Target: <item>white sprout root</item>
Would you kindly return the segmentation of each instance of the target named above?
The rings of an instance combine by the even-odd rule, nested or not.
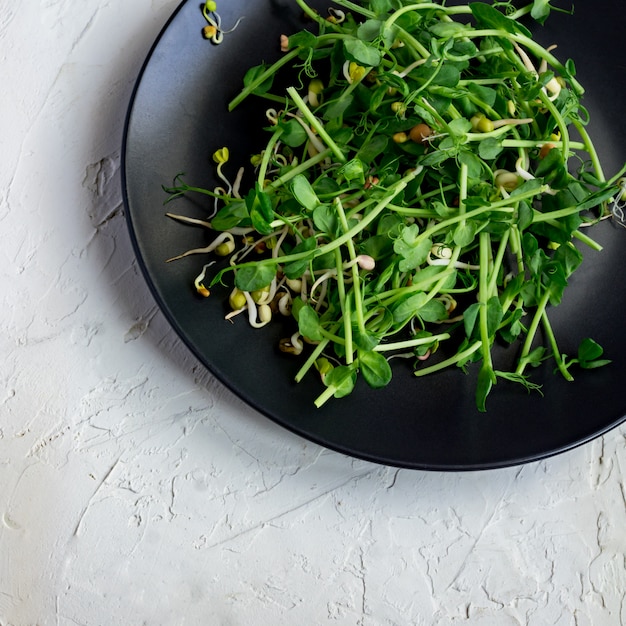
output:
[[[626,178],[619,180],[621,192],[614,200],[611,206],[611,213],[613,217],[620,226],[626,227],[626,215],[625,211],[626,207]]]
[[[166,260],[168,263],[194,254],[209,253],[213,251],[223,243],[228,242],[234,243],[233,235],[229,232],[222,232],[208,246],[201,248],[197,248],[189,250],[179,255]]]

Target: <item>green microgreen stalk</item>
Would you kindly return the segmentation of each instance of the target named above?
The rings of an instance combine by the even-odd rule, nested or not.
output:
[[[361,332],[365,333],[365,323],[362,303],[361,286],[361,279],[359,273],[359,269],[357,264],[353,262],[350,268],[352,275],[352,282],[354,297],[354,308],[358,327]],[[349,227],[345,212],[340,198],[336,197],[334,203],[341,225],[344,231],[348,231]],[[346,243],[346,247],[351,261],[355,261],[357,256],[353,239],[349,239]]]
[[[340,162],[344,163],[347,159],[345,155],[341,149],[330,136],[324,127],[307,105],[294,87],[289,87],[286,91],[293,101],[304,117],[315,130],[325,144],[331,149],[333,153]]]

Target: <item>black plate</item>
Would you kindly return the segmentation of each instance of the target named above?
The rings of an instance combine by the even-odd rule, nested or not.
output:
[[[196,256],[166,265],[165,259],[207,241],[204,230],[183,226],[165,218],[163,183],[169,185],[176,174],[183,171],[191,184],[213,186],[211,154],[222,145],[230,146],[232,164],[244,163],[262,144],[257,130],[263,123],[263,106],[251,101],[229,115],[225,104],[239,91],[243,74],[249,66],[278,58],[278,35],[302,29],[299,12],[289,0],[230,0],[218,4],[225,29],[245,14],[238,28],[215,47],[201,37],[203,21],[198,0],[181,3],[148,55],[132,99],[124,135],[123,166],[126,213],[136,253],[155,298],[175,330],[206,367],[242,399],[279,424],[318,444],[356,457],[394,466],[438,470],[464,470],[500,467],[544,458],[588,441],[623,422],[626,405],[622,385],[626,380],[626,294],[623,271],[626,266],[626,230],[607,222],[595,228],[592,235],[606,246],[602,253],[586,252],[584,264],[575,274],[562,304],[554,311],[552,319],[563,351],[573,355],[581,338],[590,336],[603,345],[613,364],[600,370],[579,372],[572,384],[553,374],[551,364],[533,373],[534,379],[543,385],[544,396],[526,394],[519,386],[499,383],[489,397],[487,414],[477,413],[474,404],[475,375],[453,370],[425,379],[413,379],[409,365],[398,364],[390,387],[373,392],[361,384],[353,395],[315,410],[312,400],[322,391],[314,376],[297,386],[291,382],[299,364],[274,349],[282,330],[276,325],[253,331],[242,318],[234,324],[224,321],[224,307],[218,295],[207,300],[196,297],[190,285],[205,260]],[[559,44],[557,56],[576,60],[579,80],[588,88],[584,102],[593,115],[590,130],[599,147],[607,173],[614,174],[626,157],[626,125],[623,119],[623,96],[626,83],[623,30],[626,25],[621,3],[610,0],[580,0],[574,16],[554,13],[545,27],[534,28],[539,41]],[[175,211],[203,218],[210,206],[199,198],[176,200]]]

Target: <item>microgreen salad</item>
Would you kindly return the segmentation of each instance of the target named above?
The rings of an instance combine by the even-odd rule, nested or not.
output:
[[[309,21],[305,30],[281,36],[279,61],[254,67],[245,74],[242,91],[228,104],[231,111],[253,96],[266,108],[267,144],[251,160],[255,181],[243,190],[244,167],[231,173],[227,146],[212,154],[220,184],[214,189],[192,187],[177,175],[168,200],[193,192],[213,197],[213,213],[203,220],[168,212],[168,217],[215,231],[210,244],[170,259],[200,253],[229,258],[227,263],[206,262],[193,284],[203,297],[218,283],[231,285],[229,321],[241,315],[254,327],[262,327],[279,315],[293,318],[293,329],[280,343],[280,349],[303,358],[296,381],[317,372],[323,381],[315,406],[352,393],[359,374],[371,388],[382,388],[391,382],[393,358],[409,358],[417,378],[448,368],[477,369],[476,406],[482,412],[493,385],[502,379],[540,390],[528,374],[531,368],[551,358],[564,379],[573,380],[572,367],[595,368],[609,363],[593,338],[584,338],[575,357],[562,354],[549,318],[550,308],[559,304],[570,277],[582,261],[581,248],[601,249],[583,228],[622,210],[624,168],[607,178],[587,129],[588,113],[581,102],[584,91],[571,60],[564,62],[534,40],[521,18],[527,14],[543,23],[552,8],[545,0],[515,10],[508,1],[457,5],[399,0],[335,0],[327,15],[321,15],[302,0],[294,0]],[[217,4],[212,1],[203,6],[213,44],[222,42]],[[492,354],[497,343],[517,352],[514,367],[499,369]],[[282,90],[274,87],[277,75],[289,77],[295,85]]]

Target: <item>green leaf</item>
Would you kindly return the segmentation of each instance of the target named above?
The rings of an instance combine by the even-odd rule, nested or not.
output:
[[[445,22],[447,21],[439,21],[429,26],[429,30],[437,37],[446,39],[452,36],[468,30],[468,26],[455,21]]]
[[[481,159],[488,160],[492,160],[497,158],[502,153],[503,149],[501,142],[498,138],[490,137],[479,142],[478,149],[478,153]]]
[[[235,276],[235,286],[242,291],[250,292],[262,289],[270,284],[276,275],[276,269],[275,265],[264,265],[258,264],[242,267],[237,270]]]
[[[538,346],[529,353],[525,359],[525,361],[532,367],[538,367],[547,356],[547,349],[542,346]]]
[[[323,338],[322,329],[317,312],[310,306],[306,305],[300,309],[298,319],[298,328],[300,333],[305,337],[312,341],[321,341]]]
[[[537,21],[541,24],[543,24],[549,15],[551,11],[550,0],[534,0],[533,5],[531,11],[531,16]]]
[[[566,243],[559,246],[552,256],[552,262],[546,266],[551,268],[552,264],[557,264],[562,271],[564,277],[567,278],[579,267],[582,262],[583,258],[582,254],[575,246],[570,243]]]
[[[538,177],[544,177],[563,164],[563,158],[559,149],[550,149],[547,153],[540,161],[535,171],[535,175]]]
[[[351,94],[346,95],[342,95],[337,100],[329,102],[323,116],[325,120],[331,120],[341,118],[345,112],[352,104],[354,100],[354,96]]]
[[[337,172],[337,177],[339,180],[343,179],[347,182],[355,181],[361,185],[365,184],[365,167],[362,161],[358,158],[354,158],[343,165]]]
[[[518,207],[517,212],[517,225],[519,230],[522,231],[527,228],[532,224],[533,218],[533,210],[531,206],[526,201],[521,201]]]
[[[374,19],[366,20],[366,21],[359,25],[357,29],[357,36],[360,40],[368,42],[372,42],[379,36],[381,32],[381,28],[383,24],[380,20]]]
[[[364,379],[369,386],[375,389],[385,387],[391,381],[392,375],[392,370],[386,358],[381,353],[373,351],[359,352],[359,367]]]
[[[393,319],[396,324],[402,325],[415,316],[420,309],[427,301],[427,295],[423,292],[417,292],[403,299],[392,308]]]
[[[400,236],[394,243],[394,252],[402,257],[399,264],[400,271],[409,271],[418,267],[426,261],[429,252],[432,246],[432,241],[428,238],[419,238],[419,228],[415,223],[404,228]]]
[[[467,166],[469,178],[474,180],[480,178],[483,171],[483,163],[474,153],[468,150],[462,149],[459,153],[458,162]]]
[[[532,36],[529,30],[518,22],[507,17],[491,5],[481,2],[475,2],[469,4],[472,14],[480,26],[501,30],[512,34],[521,33],[527,36]]]
[[[306,30],[304,30],[289,36],[289,48],[292,49],[296,47],[307,48],[315,48],[317,44],[317,37],[312,33]]]
[[[594,208],[619,193],[619,190],[613,187],[608,187],[592,194],[583,202],[578,205],[579,212],[585,211]]]
[[[353,367],[344,365],[340,365],[333,368],[325,377],[324,382],[326,386],[334,390],[334,397],[339,398],[347,396],[353,391],[356,381],[357,374]]]
[[[280,137],[281,141],[287,145],[294,148],[303,145],[308,138],[308,136],[305,130],[299,122],[295,119],[292,118],[288,120],[279,122],[279,126],[282,130]]]
[[[462,136],[466,134],[472,130],[472,126],[470,121],[464,118],[458,118],[451,121],[448,126],[452,135],[457,136]]]
[[[479,314],[480,309],[480,305],[477,301],[466,308],[463,314],[463,318],[465,333],[467,338],[470,339],[475,334],[475,330],[477,327],[477,322]]]
[[[364,163],[369,164],[378,156],[384,152],[387,147],[390,139],[384,135],[376,135],[362,145],[357,154],[357,158]]]
[[[469,92],[476,97],[476,98],[480,103],[485,104],[490,107],[493,107],[495,105],[497,97],[497,91],[493,88],[481,85],[474,83],[469,83],[468,88]]]
[[[355,38],[344,40],[344,50],[347,60],[352,61],[364,67],[377,67],[381,61],[381,52],[375,47]]]
[[[320,203],[319,199],[307,178],[303,174],[299,174],[291,180],[290,189],[293,195],[301,206],[309,211],[313,211]]]
[[[462,247],[467,247],[473,242],[477,231],[477,227],[475,222],[470,220],[466,220],[459,223],[454,230],[453,236],[453,240],[456,245]]]
[[[480,412],[486,412],[486,400],[493,386],[495,375],[493,369],[487,365],[483,365],[480,370],[478,375],[475,398],[477,407]]]
[[[239,201],[225,206],[220,209],[211,221],[212,228],[217,231],[226,231],[240,224],[245,219],[249,218],[249,214],[245,202]]]
[[[249,86],[267,70],[269,66],[265,64],[261,64],[251,68],[244,74],[243,83],[245,87]],[[254,89],[252,93],[259,95],[267,93],[272,86],[275,74],[270,74],[265,80]]]
[[[376,335],[366,330],[364,331],[356,327],[353,331],[353,341],[355,346],[360,350],[365,351],[369,351],[371,350],[380,343],[380,338]]]
[[[507,318],[507,323],[505,327],[499,329],[499,334],[507,343],[513,343],[520,335],[524,328],[521,322],[521,319],[523,315],[523,310],[519,308],[514,311],[512,315]]]
[[[418,309],[417,314],[424,322],[438,322],[447,318],[447,312],[444,304],[438,300],[434,299],[431,299]]]
[[[503,310],[499,299],[497,296],[493,296],[487,300],[487,332],[489,337],[493,337],[495,334],[503,318]]]
[[[291,254],[310,253],[302,258],[288,263],[284,265],[283,270],[286,277],[290,279],[300,278],[306,270],[311,260],[313,259],[317,243],[315,237],[310,237],[303,240],[292,249]]]
[[[321,232],[331,235],[335,235],[338,225],[338,220],[336,211],[332,207],[331,205],[325,204],[321,204],[315,208],[312,216],[315,227]]]
[[[263,235],[269,235],[273,230],[270,224],[274,217],[274,213],[270,199],[267,193],[263,192],[257,182],[254,189],[251,189],[245,199],[252,224],[256,231]]]
[[[578,350],[578,362],[583,369],[595,369],[609,364],[613,361],[606,359],[600,359],[604,351],[602,347],[591,338],[586,338],[581,341]]]
[[[370,0],[370,8],[375,14],[379,16],[384,14],[390,11],[393,7],[392,0]]]

